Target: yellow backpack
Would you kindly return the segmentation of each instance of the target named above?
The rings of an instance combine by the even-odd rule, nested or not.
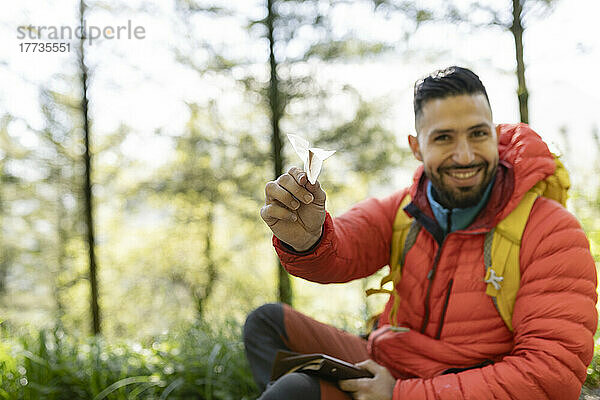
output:
[[[554,156],[556,167],[553,175],[537,183],[532,189],[527,192],[516,208],[493,229],[486,234],[484,245],[484,256],[485,272],[484,281],[488,283],[486,292],[492,299],[499,313],[509,330],[513,331],[512,320],[513,310],[516,297],[520,284],[520,267],[519,258],[521,239],[531,210],[536,199],[541,196],[555,200],[565,206],[570,182],[568,173],[558,157]],[[395,287],[401,279],[402,267],[407,253],[415,242],[421,226],[402,210],[411,202],[410,196],[406,196],[399,208],[394,221],[390,262],[390,273],[382,278],[379,289],[370,289],[366,291],[367,296],[377,293],[385,293],[393,296],[393,303],[389,317],[390,322],[394,327],[400,299]],[[387,282],[394,282],[391,290],[382,288]]]

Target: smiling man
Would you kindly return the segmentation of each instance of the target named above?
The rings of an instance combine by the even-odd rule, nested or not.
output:
[[[473,206],[481,200],[485,191],[495,176],[498,163],[498,140],[492,120],[491,110],[486,95],[482,93],[473,95],[466,94],[430,100],[425,104],[420,104],[417,110],[416,127],[419,137],[409,136],[409,144],[416,158],[424,164],[426,175],[430,180],[442,205],[448,208],[465,208]]]
[[[266,201],[260,215],[273,232],[273,243],[283,265],[291,274],[320,283],[344,282],[365,277],[389,264],[390,273],[376,292],[390,293],[390,299],[367,340],[318,322],[282,304],[267,304],[250,313],[244,329],[245,350],[257,383],[264,391],[261,400],[280,399],[578,399],[593,352],[593,337],[597,324],[596,270],[588,242],[578,222],[563,206],[568,186],[567,175],[541,138],[526,125],[494,125],[487,92],[477,76],[468,69],[452,67],[437,71],[416,83],[414,100],[416,136],[408,136],[410,148],[422,165],[415,173],[412,186],[383,199],[367,199],[335,219],[325,209],[326,196],[318,181],[312,186],[302,169],[294,168],[266,186]],[[302,373],[290,373],[271,383],[270,372],[275,354],[280,349],[306,353],[325,353],[357,364],[375,376],[367,378],[330,382]],[[383,283],[394,286],[384,290]]]

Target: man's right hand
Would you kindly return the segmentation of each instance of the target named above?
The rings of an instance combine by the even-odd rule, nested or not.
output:
[[[277,238],[293,247],[296,251],[306,251],[318,241],[321,235],[326,214],[325,209],[326,194],[321,188],[317,180],[314,185],[309,182],[306,173],[297,167],[292,167],[288,172],[280,176],[277,180],[268,182],[265,187],[266,201],[260,212],[262,218]]]

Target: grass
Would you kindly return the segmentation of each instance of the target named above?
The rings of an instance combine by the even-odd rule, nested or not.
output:
[[[44,331],[34,335],[21,335],[17,342],[8,338],[5,331],[0,351],[0,399],[96,400],[167,399],[235,400],[256,398],[258,394],[244,356],[243,346],[240,342],[240,326],[235,324],[229,324],[217,330],[205,325],[196,325],[175,333],[154,338],[144,345],[130,342],[108,343],[102,339],[77,339],[69,336],[60,330]]]
[[[151,339],[144,343],[127,342],[109,343],[101,338],[75,338],[58,329],[16,335],[0,329],[0,399],[13,400],[67,400],[126,400],[138,399],[169,400],[188,399],[213,400],[241,400],[257,398],[258,392],[249,370],[240,339],[241,329],[238,323],[228,323],[218,329],[204,324],[199,324]],[[596,344],[595,355],[589,368],[586,382],[580,399],[599,399],[600,383],[600,345]],[[595,340],[600,343],[598,332]]]

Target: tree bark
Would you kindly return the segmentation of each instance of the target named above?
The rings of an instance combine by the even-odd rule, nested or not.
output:
[[[274,37],[274,21],[276,17],[274,7],[275,0],[267,0],[267,15],[266,22],[269,45],[270,78],[269,95],[269,104],[271,112],[272,138],[272,157],[274,165],[274,175],[276,180],[283,172],[283,165],[284,163],[282,151],[283,144],[282,142],[279,124],[282,116],[283,107],[280,96],[279,85],[279,79],[277,73],[277,62],[275,58],[274,51],[275,40]],[[279,260],[277,260],[278,276],[278,301],[292,305],[293,296],[290,278],[289,275],[282,266]]]
[[[60,280],[64,272],[66,258],[65,250],[67,239],[67,233],[63,225],[67,216],[65,210],[62,200],[62,180],[60,167],[52,167],[52,179],[57,188],[56,195],[56,268],[53,283],[53,292],[56,310],[55,319],[56,317],[56,326],[62,326],[62,321],[65,314],[65,307],[61,297],[62,286],[61,288]]]
[[[213,253],[212,238],[214,227],[214,207],[212,201],[208,208],[206,219],[205,254],[207,265],[207,281],[202,292],[198,289],[194,290],[197,310],[199,318],[202,319],[204,315],[205,305],[213,290],[218,276],[218,272],[216,262]]]
[[[92,153],[90,147],[90,127],[88,113],[88,71],[85,61],[85,45],[86,35],[82,32],[79,49],[79,64],[82,89],[81,106],[83,124],[84,144],[84,150],[83,159],[85,168],[83,189],[84,199],[84,217],[86,225],[86,239],[89,251],[89,276],[91,291],[92,334],[96,335],[101,332],[101,322],[99,304],[99,295],[97,273],[97,264],[95,252],[95,245],[92,182]],[[84,26],[84,22],[86,7],[84,0],[80,0],[80,20],[81,26]]]
[[[524,61],[523,35],[524,29],[522,23],[523,7],[522,0],[513,0],[513,21],[510,30],[513,35],[515,42],[517,69],[518,87],[517,92],[519,104],[520,118],[522,123],[529,123],[528,108],[528,99],[529,93],[526,85],[525,70],[526,69]]]
[[[4,294],[6,278],[8,269],[10,264],[8,251],[7,247],[4,242],[2,236],[0,236],[0,296]],[[2,187],[0,185],[0,232],[2,232],[3,225],[4,209],[3,204],[4,202],[2,190],[1,192]],[[0,163],[0,182],[4,181],[3,177],[4,175],[4,163]]]

